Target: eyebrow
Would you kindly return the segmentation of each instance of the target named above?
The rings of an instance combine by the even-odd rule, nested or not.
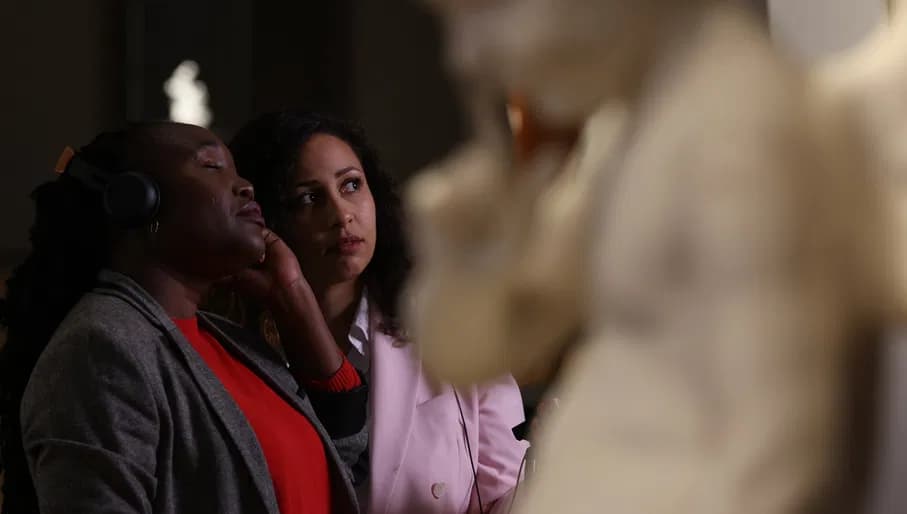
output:
[[[197,145],[193,152],[196,154],[204,149],[213,148],[218,149],[222,146],[216,141],[204,141]]]
[[[338,170],[334,172],[334,177],[337,178],[351,171],[361,171],[358,167],[354,166],[349,166]],[[319,182],[316,180],[309,180],[305,181],[301,181],[296,183],[293,187],[306,187],[319,185]]]

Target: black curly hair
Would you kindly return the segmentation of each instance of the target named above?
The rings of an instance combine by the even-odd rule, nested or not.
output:
[[[39,185],[31,195],[35,205],[35,219],[30,231],[31,253],[13,271],[7,282],[6,300],[0,303],[0,324],[7,329],[7,340],[0,351],[0,462],[5,473],[3,488],[3,514],[38,514],[37,500],[22,445],[19,411],[23,393],[36,362],[62,320],[83,294],[93,288],[99,271],[109,263],[116,232],[110,224],[98,192],[64,173],[55,180]],[[132,124],[121,131],[103,133],[78,151],[79,158],[110,173],[118,173],[131,168],[130,149],[136,147],[145,129],[155,124]]]
[[[399,324],[398,298],[411,266],[409,251],[406,241],[403,214],[395,183],[381,168],[376,154],[369,144],[361,127],[349,122],[309,111],[281,111],[262,115],[241,128],[229,145],[239,174],[252,183],[265,218],[272,229],[279,234],[281,225],[285,220],[284,189],[290,174],[296,165],[300,147],[316,134],[327,134],[337,137],[350,145],[360,161],[375,203],[377,240],[373,258],[364,271],[363,276],[370,300],[374,302],[384,318],[383,332],[399,337],[404,336]]]

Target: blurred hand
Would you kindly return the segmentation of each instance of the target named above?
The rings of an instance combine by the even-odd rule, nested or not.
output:
[[[522,94],[515,92],[509,96],[507,103],[508,118],[511,130],[514,156],[516,166],[521,166],[530,162],[541,148],[550,145],[557,145],[567,149],[573,149],[580,137],[580,127],[557,127],[545,124],[537,118],[527,98]]]
[[[530,424],[530,428],[529,432],[534,441],[537,434],[541,427],[551,415],[552,416],[559,406],[559,399],[555,396],[547,396],[540,401],[536,408],[535,414]]]

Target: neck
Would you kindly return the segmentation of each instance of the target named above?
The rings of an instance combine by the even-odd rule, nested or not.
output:
[[[356,312],[363,289],[362,284],[357,280],[329,285],[319,289],[315,293],[320,307],[331,332],[337,342],[345,340],[355,317]]]
[[[210,281],[191,278],[160,265],[152,264],[143,264],[114,261],[111,267],[116,271],[128,276],[135,281],[151,295],[171,318],[184,319],[190,318],[196,315],[199,303],[210,286]]]

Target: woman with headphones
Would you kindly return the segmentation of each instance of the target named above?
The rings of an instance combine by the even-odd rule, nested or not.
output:
[[[397,299],[409,269],[399,201],[388,176],[383,173],[361,130],[347,123],[309,112],[280,112],[263,116],[247,124],[230,144],[240,173],[255,185],[267,223],[283,238],[298,257],[303,273],[313,290],[336,345],[369,382],[367,451],[349,455],[361,504],[373,514],[444,514],[508,512],[519,478],[527,443],[517,440],[511,429],[523,422],[523,405],[514,379],[508,375],[491,384],[458,389],[433,381],[422,369],[417,349],[408,339],[398,320]],[[285,346],[287,334],[281,329],[274,330],[267,310],[254,317],[276,345]]]
[[[58,166],[61,176],[35,189],[36,217],[31,234],[32,252],[11,277],[1,322],[8,327],[8,339],[0,354],[0,410],[7,514],[93,512],[160,514],[317,514],[359,512],[348,467],[339,456],[364,450],[364,403],[368,393],[355,369],[337,350],[293,253],[264,223],[250,183],[237,175],[229,150],[214,134],[200,127],[171,123],[135,124],[122,131],[102,134],[78,152],[65,154]],[[224,319],[199,311],[198,304],[212,284],[230,276],[271,311],[283,337],[283,356],[261,339]]]

